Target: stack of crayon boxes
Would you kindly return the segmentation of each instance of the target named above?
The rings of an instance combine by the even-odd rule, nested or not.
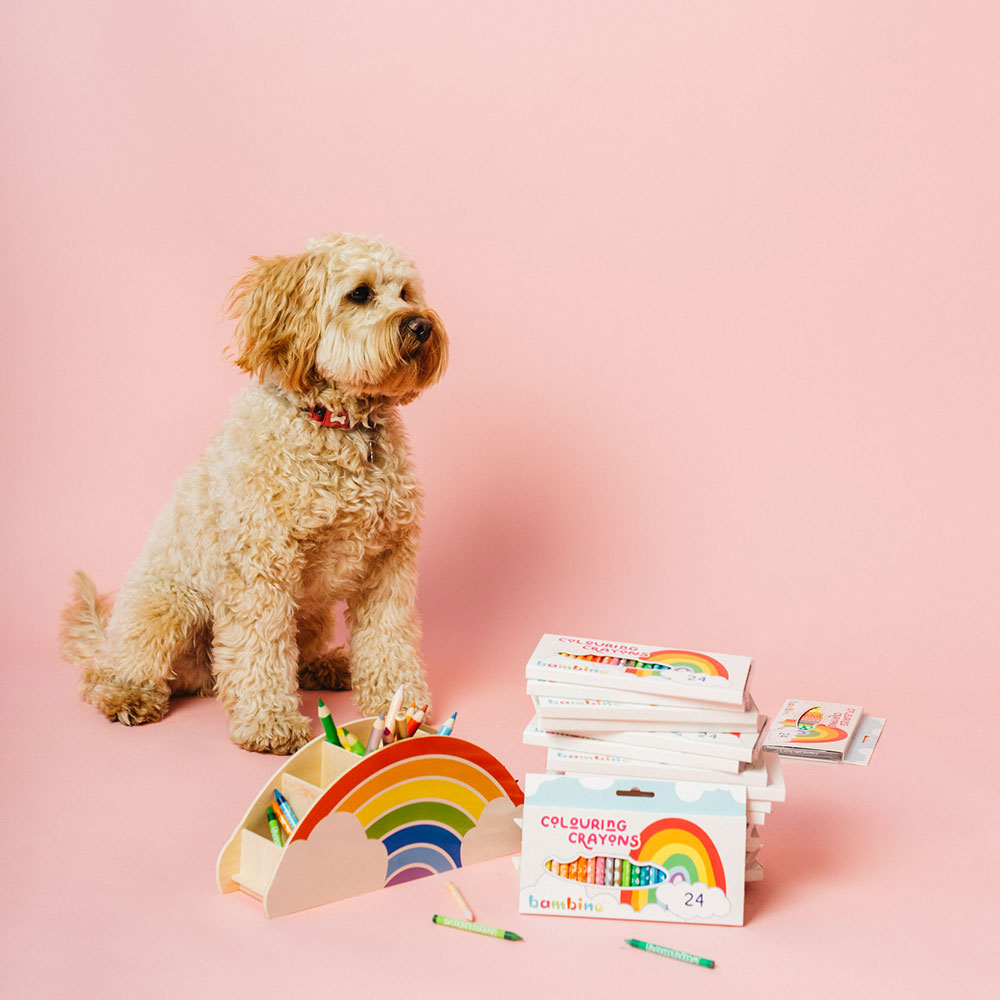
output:
[[[753,662],[749,657],[546,634],[526,664],[527,693],[531,696],[536,713],[524,732],[524,742],[547,747],[547,773],[571,775],[598,774],[627,779],[657,778],[739,786],[746,788],[746,881],[759,881],[765,872],[757,857],[761,844],[760,832],[774,803],[785,801],[785,787],[778,755],[761,753],[766,717],[759,713],[747,688]]]

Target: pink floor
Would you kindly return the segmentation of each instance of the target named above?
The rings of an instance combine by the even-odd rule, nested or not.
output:
[[[0,368],[0,543],[5,569],[0,615],[0,743],[5,847],[0,869],[0,992],[15,998],[512,997],[724,996],[975,997],[994,995],[1000,909],[998,758],[998,403],[998,9],[989,3],[869,2],[404,3],[160,4],[42,0],[0,14],[0,126],[3,151],[0,284],[5,362]],[[403,414],[427,498],[418,593],[437,717],[459,710],[457,733],[484,745],[519,777],[542,766],[544,752],[519,742],[530,713],[522,667],[544,630],[748,654],[757,660],[751,689],[767,713],[788,696],[860,703],[889,722],[870,768],[788,763],[788,796],[763,827],[766,880],[749,888],[746,926],[728,929],[518,916],[514,868],[506,858],[460,871],[456,879],[480,919],[522,933],[522,944],[480,938],[431,925],[452,906],[439,876],[269,922],[254,899],[216,891],[216,855],[277,761],[234,748],[216,701],[181,701],[160,724],[131,730],[107,722],[76,697],[74,670],[59,659],[54,638],[70,572],[83,567],[108,591],[119,585],[175,480],[212,436],[244,379],[222,356],[231,331],[219,308],[250,256],[291,252],[330,229],[385,234],[413,254],[453,341],[447,377]],[[711,972],[624,948],[635,935],[715,959]],[[354,715],[348,694],[328,696],[337,719]]]
[[[432,914],[457,915],[440,875],[268,922],[251,897],[218,893],[214,873],[216,855],[278,760],[241,751],[228,743],[224,713],[215,701],[182,701],[161,724],[134,729],[108,723],[74,697],[69,668],[41,650],[8,659],[23,681],[9,686],[2,705],[8,816],[3,922],[6,980],[11,996],[242,996],[284,977],[302,987],[358,995],[378,977],[413,979],[411,995],[506,995],[531,983],[532,993],[578,991],[587,997],[626,981],[631,991],[661,988],[697,990],[705,996],[770,992],[754,984],[810,975],[859,983],[860,995],[983,996],[995,944],[987,928],[996,917],[996,866],[990,862],[998,816],[995,796],[976,802],[990,787],[985,741],[974,734],[963,741],[961,768],[950,748],[933,749],[956,716],[932,717],[926,699],[886,684],[863,685],[854,671],[840,683],[824,677],[823,690],[861,695],[890,717],[882,742],[869,769],[798,762],[787,763],[788,802],[776,805],[763,830],[766,880],[748,887],[745,927],[677,926],[517,915],[517,874],[507,858],[460,870],[454,877],[480,920],[521,933],[524,943],[495,941],[432,926]],[[500,757],[517,777],[542,767],[543,750],[519,744],[529,704],[519,692],[522,656],[532,643],[528,634],[498,643],[471,674],[443,661],[433,670],[442,711],[458,706],[461,730]],[[623,939],[633,935],[715,959],[714,971],[694,968],[625,949]],[[762,704],[774,711],[783,692],[801,690],[794,667],[776,668],[761,661],[755,689]],[[327,695],[336,718],[353,715],[349,695]],[[317,695],[307,694],[302,703],[313,714]]]

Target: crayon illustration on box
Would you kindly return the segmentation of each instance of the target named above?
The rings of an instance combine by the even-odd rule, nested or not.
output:
[[[217,869],[218,884],[223,893],[240,890],[262,901],[267,917],[278,916],[519,851],[522,793],[511,773],[486,750],[469,741],[423,729],[362,756],[335,744],[326,736],[315,739],[286,762],[265,785],[220,854]],[[382,719],[360,719],[336,731],[340,742],[370,746]],[[270,821],[286,808],[287,838],[275,833]]]
[[[633,781],[603,777],[529,774],[526,779],[521,868],[520,912],[529,914],[743,925],[744,882],[747,848],[747,803],[745,787],[656,780]]]
[[[749,657],[568,636],[544,634],[526,666],[526,678],[613,689],[717,704],[744,705],[746,684],[753,662]]]

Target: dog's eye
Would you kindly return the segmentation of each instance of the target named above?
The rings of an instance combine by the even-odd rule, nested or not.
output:
[[[400,298],[404,301],[408,301],[409,292],[408,288],[404,287],[400,293]]]
[[[370,286],[363,283],[346,295],[348,299],[357,304],[364,304],[370,301],[373,297],[373,292]]]

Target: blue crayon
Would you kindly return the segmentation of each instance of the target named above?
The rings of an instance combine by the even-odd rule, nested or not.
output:
[[[293,829],[297,826],[299,821],[287,800],[277,789],[274,789],[274,795],[279,807],[289,822]]]
[[[440,728],[437,734],[446,736],[451,734],[453,728],[457,717],[457,712],[452,714]]]

